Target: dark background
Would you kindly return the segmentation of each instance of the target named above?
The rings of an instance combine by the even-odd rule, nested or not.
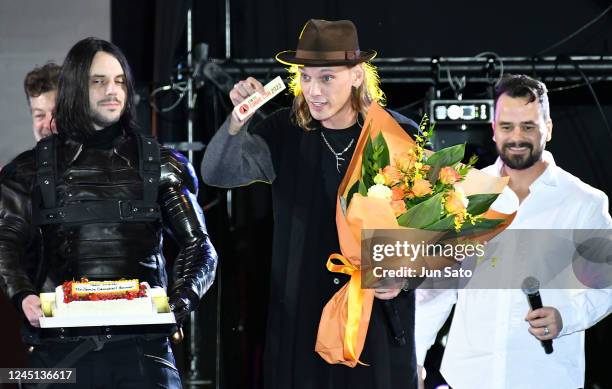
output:
[[[369,2],[314,0],[307,2],[229,0],[231,41],[230,56],[226,59],[226,1],[192,1],[193,43],[206,42],[209,46],[209,58],[219,59],[222,68],[246,72],[239,59],[272,58],[278,51],[295,49],[298,33],[308,18],[352,19],[358,27],[361,48],[378,50],[378,58],[449,57],[470,57],[489,50],[502,57],[534,57],[548,55],[564,58],[569,55],[612,56],[612,11],[569,41],[546,52],[542,52],[571,34],[602,13],[611,3],[607,0],[516,0],[511,2],[475,1],[399,1]],[[199,387],[259,388],[267,304],[272,218],[268,186],[256,184],[231,191],[231,202],[226,191],[202,185],[199,199],[205,208],[209,232],[220,254],[220,263],[216,285],[204,298],[198,313],[198,346],[201,357],[196,361],[197,375],[189,375],[189,348],[186,341],[176,346],[177,359],[186,383],[191,379],[213,382]],[[185,141],[187,112],[184,102],[169,113],[154,114],[147,103],[152,90],[178,78],[176,67],[185,60],[187,0],[112,0],[112,39],[125,53],[132,67],[140,97],[139,118],[143,131],[156,133],[162,142]],[[552,79],[545,79],[550,90],[551,112],[554,124],[553,139],[547,146],[561,167],[608,194],[612,193],[612,171],[609,157],[612,141],[609,125],[612,115],[612,82],[593,80],[593,88],[606,118],[602,117],[590,91],[580,80],[572,82]],[[392,73],[380,71],[389,106],[418,121],[423,112],[425,95],[433,87],[430,82],[410,80],[410,72]],[[206,144],[229,112],[230,104],[226,94],[206,81],[199,90],[193,117],[196,140]],[[610,348],[611,319],[607,319],[587,332],[587,388],[612,388],[607,352]],[[476,143],[473,149],[482,152],[485,162],[491,151],[490,126],[471,126],[463,134],[455,127],[440,127],[440,134],[452,139],[458,135]],[[430,351],[426,365],[429,371],[427,386],[432,388],[444,382],[436,372],[443,350],[439,342]],[[468,83],[463,98],[482,98],[487,96],[487,83]],[[290,102],[289,96],[277,97],[262,110],[269,112]],[[23,353],[15,353],[2,366],[23,364]],[[454,98],[445,79],[434,87],[444,90],[443,97]],[[162,107],[173,102],[169,97],[154,100]],[[202,152],[195,152],[193,163],[198,171]],[[271,77],[278,65],[271,65],[270,74],[258,77],[263,81]],[[601,73],[612,78],[612,69]],[[16,320],[12,315],[6,322],[10,325]],[[6,328],[7,333],[14,334],[15,328]],[[243,77],[237,73],[232,83]],[[453,72],[452,76],[460,77],[462,72]],[[573,84],[579,87],[562,90]],[[537,70],[529,74],[538,77]]]
[[[236,59],[272,58],[279,51],[296,48],[297,35],[308,18],[352,19],[358,27],[361,48],[378,50],[378,58],[431,57],[470,57],[485,51],[492,51],[503,57],[532,57],[558,42],[600,14],[610,5],[610,1],[555,1],[551,0],[499,2],[481,0],[461,2],[441,1],[420,2],[392,1],[383,2],[327,1],[293,2],[279,0],[239,1],[230,2],[230,57],[220,66],[241,68]],[[221,307],[221,385],[229,388],[258,387],[260,382],[259,372],[265,324],[271,237],[271,213],[268,189],[264,184],[232,190],[231,218],[228,217],[226,192],[203,186],[201,197],[203,205],[221,200],[207,212],[207,222],[220,253]],[[112,40],[125,51],[140,85],[151,88],[167,84],[177,62],[185,59],[187,2],[147,1],[113,1]],[[581,87],[550,93],[551,109],[554,122],[553,139],[548,146],[560,166],[609,194],[612,190],[612,170],[607,156],[612,145],[611,135],[587,88]],[[206,42],[209,46],[209,57],[219,59],[226,59],[226,1],[193,1],[193,43]],[[566,43],[542,55],[611,55],[612,31],[612,14],[608,14]],[[206,143],[227,115],[229,106],[227,96],[209,83],[199,93],[195,116],[196,139]],[[429,83],[407,82],[384,83],[385,78],[411,75],[381,72],[389,106],[418,120],[423,112],[423,104],[408,105],[423,98],[430,87]],[[611,387],[612,381],[604,368],[603,352],[611,341],[603,335],[610,324],[603,323],[590,331],[587,340],[587,387]],[[178,109],[169,114],[156,116],[156,130],[161,140],[185,140],[185,111]],[[202,367],[212,378],[213,326],[205,329]],[[608,117],[612,109],[611,83],[602,82],[592,85]],[[428,387],[442,382],[435,371],[443,349],[437,346],[430,354]],[[217,295],[210,293],[203,303],[203,320],[212,325]],[[487,85],[468,85],[464,98],[482,98]],[[489,126],[473,126],[468,131],[474,139],[489,139]],[[264,109],[269,112],[277,108],[272,104],[288,105],[290,98],[278,98]],[[575,83],[549,82],[550,89],[562,88]],[[456,128],[440,128],[441,133],[456,134]],[[194,163],[199,166],[200,153],[196,153]],[[443,90],[448,84],[437,86]]]

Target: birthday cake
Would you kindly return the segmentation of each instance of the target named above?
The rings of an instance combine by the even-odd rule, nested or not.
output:
[[[65,282],[56,288],[54,302],[51,311],[53,317],[93,316],[116,315],[149,315],[159,311],[153,300],[153,294],[156,298],[165,297],[165,291],[160,288],[151,289],[147,283],[141,283],[136,279],[129,280],[105,281],[92,281],[82,280],[78,282],[74,281]]]

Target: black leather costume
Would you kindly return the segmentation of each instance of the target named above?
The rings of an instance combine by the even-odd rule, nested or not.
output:
[[[136,204],[143,200],[144,190],[138,135],[114,125],[100,131],[85,142],[59,137],[47,144],[55,145],[55,162],[57,167],[51,185],[55,187],[57,209],[66,209],[79,204],[94,208],[100,204],[116,202],[120,208],[121,220],[101,217],[91,220],[70,220],[49,224],[43,223],[45,214],[40,186],[45,180],[37,179],[37,156],[33,149],[22,154],[0,172],[0,287],[20,310],[23,297],[38,292],[20,265],[24,250],[36,228],[42,230],[47,274],[56,286],[67,280],[82,278],[108,280],[124,278],[137,278],[154,286],[167,286],[166,264],[162,252],[162,228],[166,229],[177,241],[180,251],[174,263],[174,282],[169,294],[171,305],[179,321],[194,307],[213,281],[218,258],[207,234],[202,212],[196,200],[197,182],[193,169],[183,156],[169,149],[160,147],[158,168],[159,180],[150,181],[157,183],[157,197],[151,200],[158,205],[157,209],[147,208],[150,217],[138,217]]]

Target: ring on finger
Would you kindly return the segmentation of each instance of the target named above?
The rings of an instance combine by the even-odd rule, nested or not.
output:
[[[548,327],[546,325],[544,328],[544,336],[550,335],[549,334],[550,332]]]

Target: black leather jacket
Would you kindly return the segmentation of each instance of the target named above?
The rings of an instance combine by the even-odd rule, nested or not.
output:
[[[170,149],[161,147],[161,170],[157,199],[162,215],[162,222],[97,222],[47,225],[42,227],[47,275],[56,286],[65,281],[85,277],[96,279],[138,278],[154,286],[167,287],[166,263],[162,253],[162,226],[174,237],[181,249],[174,263],[174,282],[169,294],[171,304],[180,320],[190,310],[195,309],[200,298],[213,282],[217,263],[217,254],[208,237],[202,212],[196,200],[197,182],[192,166],[182,155]],[[58,206],[101,200],[142,200],[143,187],[139,171],[139,156],[136,136],[129,132],[120,131],[104,146],[83,144],[70,139],[58,139],[56,189]],[[0,172],[0,286],[6,295],[21,309],[21,302],[26,295],[38,293],[20,263],[35,228],[32,216],[32,206],[37,207],[36,166],[34,149],[21,154]]]

